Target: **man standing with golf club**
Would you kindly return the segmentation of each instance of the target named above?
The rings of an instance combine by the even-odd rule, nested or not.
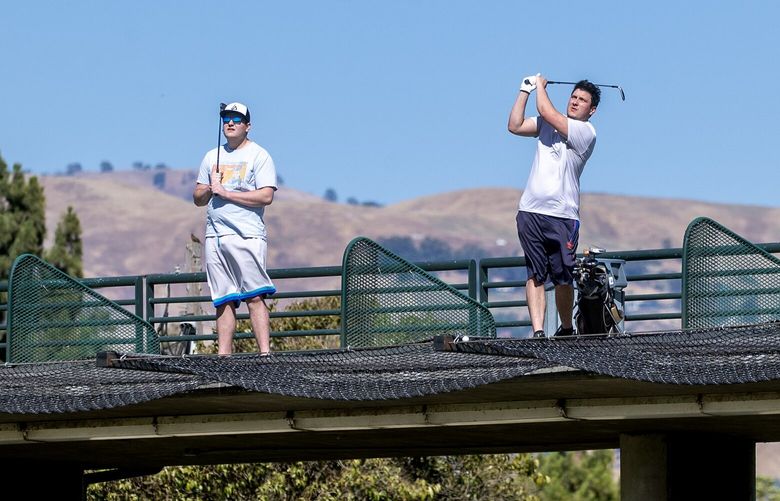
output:
[[[220,355],[232,354],[232,343],[236,327],[236,309],[242,301],[247,303],[252,327],[261,355],[270,353],[270,316],[264,297],[277,292],[266,271],[266,231],[263,218],[264,208],[272,203],[277,186],[275,166],[268,152],[247,137],[251,127],[249,109],[243,104],[235,102],[220,107],[220,130],[227,142],[206,153],[201,165],[193,197],[196,206],[208,205],[204,251],[208,282],[217,318],[218,351]]]
[[[508,129],[512,134],[528,137],[538,137],[536,151],[527,184],[520,201],[516,219],[518,235],[525,255],[527,270],[526,295],[534,337],[544,337],[545,283],[549,280],[555,285],[555,300],[562,325],[554,335],[573,335],[572,316],[574,295],[572,274],[579,233],[579,178],[595,146],[596,132],[589,120],[596,110],[600,100],[600,88],[584,79],[576,83],[569,99],[565,116],[554,108],[546,91],[547,80],[541,74],[524,78],[509,118]],[[535,89],[538,117],[525,117],[526,107],[530,95]]]

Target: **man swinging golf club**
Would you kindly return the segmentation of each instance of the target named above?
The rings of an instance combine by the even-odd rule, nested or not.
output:
[[[538,74],[524,78],[509,118],[508,130],[515,135],[538,138],[536,151],[525,190],[522,195],[516,220],[519,239],[526,259],[527,272],[526,295],[534,337],[544,337],[545,283],[549,280],[555,285],[555,301],[562,324],[554,335],[573,335],[572,317],[574,293],[572,276],[579,233],[579,220],[580,176],[595,146],[596,132],[589,119],[595,113],[600,100],[600,89],[587,80],[577,81],[569,98],[565,116],[554,108],[546,92],[547,79]],[[526,107],[530,95],[535,89],[538,117],[525,117]]]

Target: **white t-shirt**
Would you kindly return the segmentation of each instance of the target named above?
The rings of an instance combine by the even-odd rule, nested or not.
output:
[[[265,187],[271,187],[276,190],[276,172],[274,162],[266,150],[255,143],[250,141],[242,147],[230,152],[222,144],[219,155],[219,171],[223,174],[221,182],[226,189],[232,191],[251,191]],[[236,234],[245,238],[266,237],[266,231],[263,219],[264,207],[249,207],[226,201],[218,196],[212,196],[207,208],[206,237]],[[201,184],[210,184],[211,167],[217,163],[217,149],[215,148],[206,154],[201,164],[197,181]]]
[[[568,141],[549,124],[540,117],[535,117],[539,132],[536,152],[527,183],[519,204],[519,210],[570,219],[579,220],[580,176],[595,146],[596,138],[595,129],[591,123],[568,118]]]

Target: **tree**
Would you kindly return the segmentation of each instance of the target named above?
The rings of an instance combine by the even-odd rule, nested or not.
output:
[[[458,250],[453,252],[453,259],[475,259],[489,257],[493,254],[477,244],[472,243],[468,243]]]
[[[418,251],[420,260],[433,261],[452,259],[452,252],[449,246],[445,241],[431,237],[426,237],[419,243],[419,247]]]
[[[77,215],[70,205],[65,213],[62,217],[55,231],[55,237],[53,246],[46,254],[46,260],[54,266],[66,273],[75,277],[83,277],[82,261],[83,249],[82,245],[80,221]]]
[[[411,237],[405,236],[391,236],[377,239],[378,244],[396,254],[408,260],[417,260],[418,254],[417,248]]]
[[[759,476],[756,479],[756,501],[776,501],[780,500],[780,488],[775,480],[767,477]]]
[[[333,188],[328,188],[325,192],[323,197],[325,201],[332,202],[338,202],[338,196],[336,192]]]
[[[112,164],[108,161],[102,161],[100,164],[100,170],[102,173],[113,172],[114,168]]]
[[[613,466],[614,454],[612,450],[597,450],[593,451],[547,453],[539,455],[541,472],[549,476],[552,480],[539,491],[541,501],[555,501],[563,499],[575,501],[615,501],[619,499],[618,487],[613,475]]]
[[[74,175],[82,171],[82,166],[81,164],[77,162],[73,162],[73,163],[68,164],[66,168],[66,174],[69,175]]]
[[[43,251],[43,242],[46,234],[45,217],[45,199],[43,189],[34,176],[27,180],[20,164],[14,164],[12,173],[9,173],[5,162],[0,156],[0,278],[8,278],[10,267],[16,257],[25,253],[29,253],[41,256]]]
[[[153,183],[155,187],[162,190],[165,186],[166,180],[166,172],[162,171],[158,172],[156,172],[153,177]]]
[[[56,257],[55,261],[63,264],[62,266],[55,264],[60,269],[73,271],[77,276],[81,275],[82,248],[80,223],[74,210],[71,206],[62,217],[57,227],[54,246],[48,253],[44,254],[43,243],[46,235],[45,212],[46,203],[43,188],[39,183],[37,177],[33,176],[27,179],[20,164],[14,164],[12,173],[8,172],[7,164],[0,155],[0,279],[7,279],[13,262],[19,255],[27,253],[46,258]]]

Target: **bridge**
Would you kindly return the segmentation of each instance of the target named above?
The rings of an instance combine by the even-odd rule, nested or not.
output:
[[[750,500],[755,490],[755,442],[780,441],[780,323],[776,258],[768,253],[780,251],[780,246],[751,247],[749,264],[722,266],[723,256],[737,256],[734,243],[715,245],[719,269],[677,274],[682,283],[680,301],[690,303],[693,297],[728,298],[709,314],[709,319],[730,308],[731,316],[713,320],[716,324],[613,336],[530,339],[486,335],[454,336],[434,318],[437,333],[390,346],[343,346],[330,350],[222,357],[200,355],[172,356],[103,350],[90,359],[9,363],[0,370],[0,457],[7,475],[29,487],[33,494],[80,498],[84,482],[151,472],[168,465],[401,456],[621,448],[621,499],[725,498]],[[696,277],[739,277],[748,284],[736,296],[696,289]],[[499,307],[458,292],[470,312]],[[695,308],[682,308],[678,318],[687,322],[707,317]],[[689,262],[694,258],[683,249],[668,251]],[[467,321],[485,327],[478,314],[469,313]],[[390,310],[382,305],[375,313],[385,320]],[[13,344],[14,324],[6,329]],[[46,471],[47,482],[40,482],[40,471]],[[85,475],[85,470],[109,470]],[[662,321],[675,314],[660,313]]]

